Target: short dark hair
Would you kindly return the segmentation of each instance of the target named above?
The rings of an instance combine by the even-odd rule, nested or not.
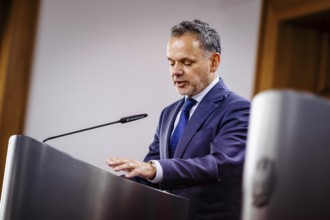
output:
[[[216,30],[213,28],[207,23],[203,22],[199,20],[195,20],[191,21],[183,21],[180,23],[171,28],[171,36],[174,37],[180,37],[185,34],[188,33],[196,34],[201,44],[201,47],[204,51],[209,52],[216,52],[220,54],[221,54],[221,44],[220,37]]]

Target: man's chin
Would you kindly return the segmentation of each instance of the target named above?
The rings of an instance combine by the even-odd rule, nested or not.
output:
[[[178,93],[183,96],[191,96],[191,92],[186,89],[178,88],[176,88]]]

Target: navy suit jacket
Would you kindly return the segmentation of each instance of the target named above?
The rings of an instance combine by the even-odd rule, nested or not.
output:
[[[149,152],[143,161],[158,160],[163,169],[163,180],[159,187],[180,196],[190,199],[189,219],[204,219],[235,220],[240,219],[241,201],[241,193],[242,173],[244,160],[250,104],[249,101],[228,90],[221,78],[220,80],[206,95],[199,104],[189,121],[181,138],[178,144],[174,158],[168,160],[169,150],[169,141],[173,128],[175,119],[180,109],[184,102],[184,99],[178,101],[167,107],[162,111],[156,133],[154,139],[149,148]]]

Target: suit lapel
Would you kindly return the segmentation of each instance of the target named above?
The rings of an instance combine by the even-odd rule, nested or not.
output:
[[[165,117],[170,120],[164,120],[163,124],[165,133],[161,132],[162,133],[162,137],[159,138],[162,140],[164,140],[164,142],[160,141],[161,156],[160,154],[161,159],[164,159],[169,157],[169,141],[173,130],[174,124],[176,117],[184,102],[184,98],[177,102],[177,103],[170,111],[168,115]],[[162,144],[163,142],[164,146],[162,146]]]
[[[193,136],[198,130],[203,123],[208,117],[221,103],[220,101],[223,99],[228,92],[228,90],[221,79],[206,95],[199,104],[197,108],[193,114],[186,127],[178,144],[174,157],[181,158],[186,150],[188,145],[191,140]]]

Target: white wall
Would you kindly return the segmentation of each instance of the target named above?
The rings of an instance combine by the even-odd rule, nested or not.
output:
[[[159,115],[163,107],[180,98],[171,83],[166,56],[166,46],[171,27],[183,20],[199,19],[208,22],[218,30],[222,38],[223,54],[219,73],[229,87],[247,98],[251,98],[255,66],[260,8],[260,0],[241,0],[241,4],[233,4],[229,7],[192,4],[188,1],[156,0],[112,0],[43,0],[41,12],[32,79],[24,134],[41,141],[47,137],[117,120],[125,116],[142,113],[148,113],[148,118],[126,124],[118,124],[83,133],[49,141],[48,144],[73,156],[103,169],[107,169],[104,162],[108,156],[122,156],[141,160],[147,151],[157,125]]]

